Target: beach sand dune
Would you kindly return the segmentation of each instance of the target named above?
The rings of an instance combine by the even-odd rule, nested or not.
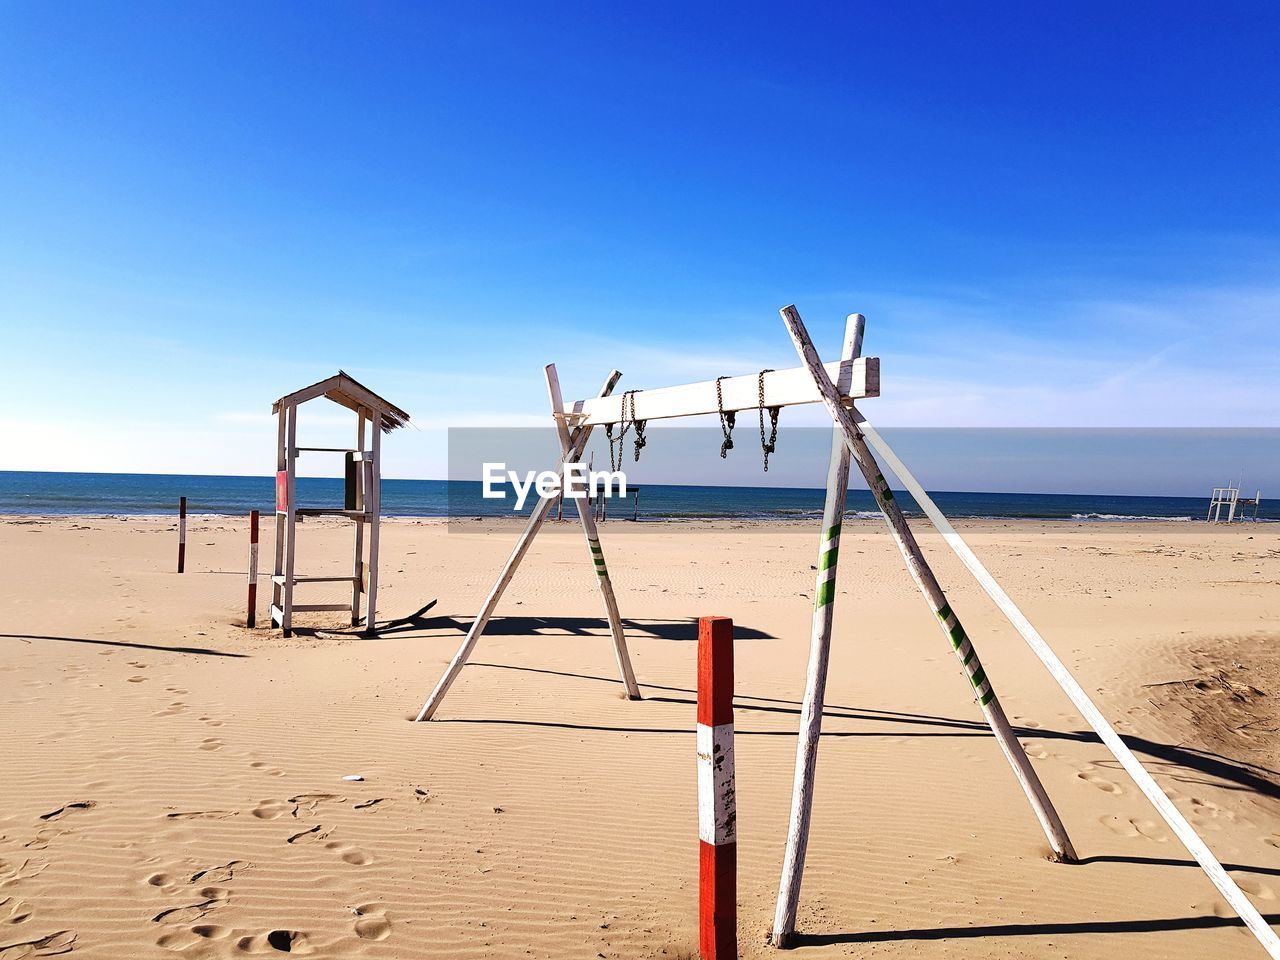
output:
[[[320,615],[314,632],[288,639],[243,623],[247,524],[240,519],[194,518],[185,575],[174,574],[175,525],[164,518],[14,518],[0,525],[0,726],[0,960],[45,956],[214,958],[296,953],[326,958],[696,957],[697,843],[694,732],[696,617],[729,615],[736,623],[740,938],[744,957],[776,956],[767,945],[788,808],[812,602],[816,536],[807,526],[607,523],[603,535],[645,701],[623,700],[596,590],[577,525],[554,525],[539,540],[434,723],[412,723],[515,540],[512,524],[387,521],[383,529],[382,618],[406,618],[369,640]],[[943,639],[880,525],[847,524],[837,596],[837,621],[797,957],[1250,957],[1262,952],[1019,640],[934,536],[921,537],[1084,861],[1056,864]],[[1012,522],[968,523],[965,534],[1266,916],[1280,915],[1280,531],[1270,524],[1226,529],[1186,523],[1092,524]],[[341,572],[349,563],[348,531],[332,522],[307,522],[298,555],[308,573]],[[340,601],[340,591],[316,586],[308,598]]]

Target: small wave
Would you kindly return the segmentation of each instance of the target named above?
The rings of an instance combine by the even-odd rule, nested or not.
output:
[[[1199,518],[1187,516],[1158,516],[1085,513],[1083,514],[1072,514],[1071,519],[1081,521],[1107,521],[1111,522],[1126,521],[1153,521],[1176,522],[1192,522]]]

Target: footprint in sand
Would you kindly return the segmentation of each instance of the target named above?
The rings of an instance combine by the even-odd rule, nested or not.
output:
[[[270,820],[276,819],[287,814],[293,814],[297,809],[296,805],[286,801],[276,799],[262,800],[251,812],[253,816],[259,819]]]
[[[347,798],[339,795],[326,793],[315,793],[313,794],[301,794],[290,798],[290,802],[297,804],[300,811],[304,809],[308,812],[314,812],[319,804],[324,802],[345,803]],[[294,815],[297,816],[297,810]]]
[[[1280,848],[1280,835],[1272,835],[1264,838],[1263,842],[1272,847],[1276,848]]]
[[[163,710],[150,715],[153,717],[160,717],[171,716],[183,713],[187,710],[187,704],[182,701],[174,701]]]
[[[325,848],[334,852],[346,863],[354,865],[367,865],[373,863],[373,858],[357,848],[337,841],[333,841],[325,844]]]
[[[6,959],[21,960],[28,957],[43,957],[70,953],[78,936],[74,931],[64,930],[37,939],[4,945],[0,950],[0,957]]]
[[[284,776],[284,771],[278,768],[274,767],[267,763],[262,761],[254,761],[249,764],[250,767],[271,776]]]
[[[135,676],[127,678],[127,682],[134,683],[138,683],[145,682],[149,679],[144,676]]]
[[[290,844],[303,843],[310,843],[326,839],[330,834],[331,830],[325,830],[322,825],[318,824],[317,825],[286,838],[286,842]]]
[[[70,833],[72,831],[54,827],[44,827],[38,831],[34,838],[24,844],[25,848],[38,850],[45,849],[55,839],[60,836]]]
[[[1123,795],[1125,792],[1121,786],[1095,773],[1086,770],[1077,774],[1078,778],[1090,784],[1098,789],[1113,795]]]
[[[167,819],[226,819],[237,815],[237,811],[215,810],[209,810],[207,811],[182,811],[169,813],[165,815]]]
[[[166,687],[166,692],[181,696],[189,693],[189,690],[176,687]]]
[[[306,933],[292,930],[278,929],[254,936],[242,937],[236,944],[236,948],[239,952],[252,954],[293,953],[305,954],[312,952],[313,948]]]
[[[1168,841],[1169,835],[1154,821],[1142,819],[1125,818],[1113,815],[1106,815],[1098,821],[1120,836],[1130,838],[1142,837],[1161,843]]]
[[[250,865],[246,861],[233,860],[227,864],[198,871],[190,876],[187,882],[194,883],[202,881],[212,883],[220,883],[227,882],[233,879],[235,871]]]
[[[210,911],[228,902],[230,898],[230,891],[225,888],[211,886],[200,890],[197,895],[202,898],[199,902],[166,909],[152,917],[153,922],[167,925],[192,923],[201,919]]]
[[[198,944],[207,941],[223,939],[233,934],[233,929],[211,924],[196,924],[186,929],[178,930],[162,935],[157,941],[157,945],[163,948],[176,951],[185,951]]]
[[[379,941],[389,938],[391,931],[391,924],[386,915],[385,909],[375,904],[366,904],[352,908],[357,918],[354,924],[354,931],[359,938],[365,940]]]
[[[1270,886],[1260,881],[1250,877],[1236,878],[1237,884],[1243,891],[1254,899],[1272,901],[1276,899],[1276,894]]]
[[[33,857],[18,861],[12,861],[0,860],[0,888],[5,886],[36,877],[48,867],[48,861],[40,857]]]
[[[8,898],[0,898],[0,924],[11,925],[19,924],[28,920],[34,912],[28,903],[20,899],[10,897]]]
[[[1033,759],[1048,759],[1051,755],[1043,743],[1037,740],[1028,740],[1023,743],[1026,754]]]
[[[197,719],[212,727],[221,727],[225,723],[208,716],[202,716]],[[181,691],[184,693],[187,691]]]
[[[50,821],[57,820],[68,814],[79,811],[91,809],[96,806],[96,801],[73,801],[57,809],[45,814],[40,815],[39,819],[45,821]]]
[[[224,746],[223,741],[217,738],[204,738],[201,742],[198,748],[203,751],[214,751],[219,750]]]

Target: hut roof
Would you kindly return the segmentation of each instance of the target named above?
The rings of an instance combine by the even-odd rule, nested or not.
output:
[[[408,413],[378,395],[341,370],[337,374],[282,397],[273,404],[271,412],[276,413],[284,406],[296,405],[321,396],[357,412],[362,408],[378,414],[384,432],[389,432],[405,425],[411,417]]]

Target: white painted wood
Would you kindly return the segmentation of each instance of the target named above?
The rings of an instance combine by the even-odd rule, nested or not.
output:
[[[791,808],[771,940],[776,947],[789,947],[793,938],[809,834],[830,650],[834,608],[834,592],[840,536],[839,530],[845,514],[850,456],[841,431],[833,426],[824,509],[820,540],[809,658],[800,719]],[[848,316],[841,354],[842,361],[857,358],[861,353],[865,321],[860,313]],[[830,599],[823,604],[824,589],[830,590]]]
[[[696,729],[699,834],[701,841],[714,845],[736,843],[736,803],[735,782],[734,723],[713,725],[698,723]]]
[[[949,627],[940,612],[950,609],[944,594],[916,541],[876,462],[856,426],[851,412],[844,404],[822,363],[794,306],[787,306],[780,312],[797,351],[830,413],[841,430],[852,457],[872,492],[911,574],[933,611],[939,616],[945,634]],[[1077,857],[1062,823],[1020,743],[1014,735],[992,686],[983,669],[969,639],[957,652],[972,683],[979,691],[978,704],[1037,817],[1057,858],[1073,862]]]
[[[349,583],[354,579],[358,579],[351,576],[295,576],[294,581],[295,584],[307,583],[329,583],[342,582]],[[281,575],[272,577],[273,583],[283,584],[285,580],[285,576]]]
[[[283,612],[281,626],[283,632],[287,637],[292,629],[292,618],[296,544],[296,457],[295,453],[297,420],[298,409],[296,405],[284,405],[284,410],[287,414],[287,431],[285,448],[287,501],[288,513],[286,520],[285,567],[284,574],[286,579],[283,588]]]
[[[274,562],[273,575],[282,576],[284,571],[284,551],[286,531],[286,516],[278,510],[275,514]],[[286,468],[286,458],[285,454],[287,441],[286,427],[287,409],[281,408],[277,416],[277,472]],[[275,582],[273,576],[271,626],[282,626],[283,594],[283,584]],[[275,479],[273,475],[273,499],[275,496]],[[281,610],[281,618],[276,617],[275,610]]]
[[[1280,960],[1280,939],[1226,871],[1191,825],[1145,769],[1041,635],[998,583],[875,428],[859,414],[854,414],[858,428],[902,482],[944,538],[948,545],[1030,647],[1078,710],[1193,857],[1223,897],[1236,912],[1271,957]]]
[[[716,413],[718,409],[716,381],[711,381],[639,391],[628,396],[634,398],[636,420],[652,420]],[[822,399],[806,369],[799,367],[764,373],[765,394],[768,406],[786,406],[818,402]],[[825,366],[828,376],[839,385],[841,396],[848,398],[874,397],[879,395],[879,359],[861,358],[856,360],[834,362]],[[622,421],[622,396],[577,401],[560,408],[574,425],[600,425]],[[725,411],[733,411],[759,408],[758,374],[730,377],[720,381]],[[631,416],[631,400],[627,399],[627,418]]]
[[[351,602],[350,600],[351,625],[356,626],[361,622],[362,574],[362,568],[364,560],[364,519],[357,519],[355,523],[353,551]],[[362,511],[366,509],[363,480],[365,471],[362,459],[355,467],[356,485],[356,508]],[[357,413],[356,451],[364,451],[366,423],[366,408],[361,408]]]
[[[383,431],[381,415],[376,413],[370,423],[372,464],[372,482],[364,492],[366,511],[369,517],[368,584],[365,600],[365,633],[371,633],[376,629],[379,567],[381,493],[381,442]]]
[[[515,547],[458,650],[417,716],[416,721],[430,720],[459,674],[483,632],[497,604],[535,538],[557,497],[540,497],[533,508],[529,519]],[[559,468],[562,478],[565,464],[579,460],[591,433],[591,427],[582,427],[573,430],[571,456],[563,458]],[[611,393],[621,375],[619,371],[613,370],[599,394],[604,397]]]
[[[345,603],[332,603],[322,604],[295,604],[292,609],[296,612],[320,612],[349,611],[349,606]]]
[[[641,695],[633,670],[614,590],[604,559],[595,518],[585,497],[571,497],[580,519],[588,550],[588,557],[603,599],[618,667],[628,699],[639,700]],[[549,364],[543,368],[552,412],[562,409],[563,402],[555,364]],[[553,417],[559,440],[562,460],[567,459],[573,450],[569,431],[563,419]]]

